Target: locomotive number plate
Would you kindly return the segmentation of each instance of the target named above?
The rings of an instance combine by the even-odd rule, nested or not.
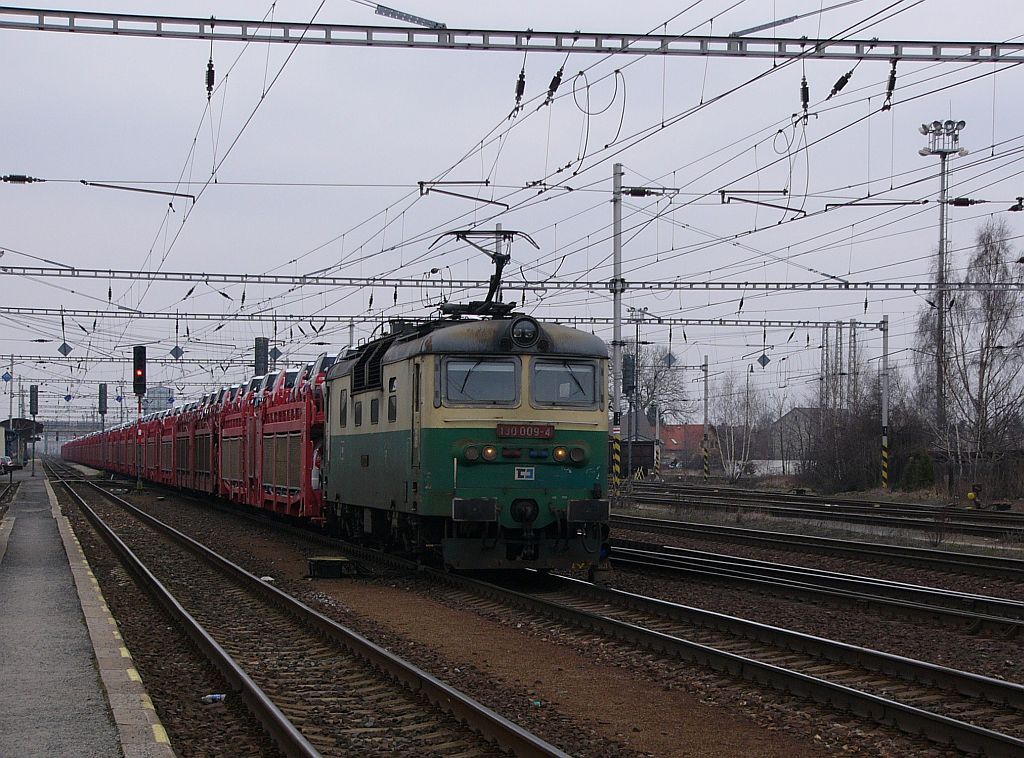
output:
[[[554,435],[554,425],[548,424],[498,423],[495,435],[499,438],[519,438],[544,440],[553,439]]]

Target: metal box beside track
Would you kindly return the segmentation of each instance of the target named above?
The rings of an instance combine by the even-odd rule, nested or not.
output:
[[[317,556],[308,558],[309,574],[310,578],[342,578],[346,576],[354,576],[357,572],[357,565],[347,557],[339,556]]]

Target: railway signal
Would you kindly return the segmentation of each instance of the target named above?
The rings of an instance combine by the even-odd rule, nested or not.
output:
[[[35,425],[35,419],[38,413],[38,385],[32,384],[29,388],[29,413],[32,418],[33,423],[31,435],[32,447],[32,457],[31,476],[35,477],[35,444],[37,431]]]
[[[628,396],[633,394],[636,388],[635,356],[626,353],[622,357],[622,393]]]
[[[140,397],[146,394],[146,346],[135,346],[133,349],[134,366],[133,371],[133,393]]]

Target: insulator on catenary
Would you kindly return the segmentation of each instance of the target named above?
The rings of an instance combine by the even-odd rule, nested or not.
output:
[[[853,71],[851,70],[839,78],[835,84],[826,100],[830,99],[841,91],[848,83],[852,77]]]
[[[515,88],[515,104],[508,117],[510,119],[516,117],[522,108],[522,100],[525,90],[525,67],[521,69]]]
[[[564,70],[564,65],[556,73],[549,84],[548,97],[551,98],[557,91],[561,83]]]
[[[206,74],[206,87],[208,98],[209,100],[212,95],[215,78],[214,64],[213,63],[212,58],[209,59]]]
[[[897,80],[896,72],[898,60],[894,58],[891,63],[891,70],[889,76],[887,87],[886,97],[882,107],[883,111],[891,110],[891,103]]]
[[[809,86],[805,75],[804,77],[803,75],[800,90],[802,108],[806,116],[809,104]]]
[[[552,78],[548,90],[543,106],[551,103],[561,83],[564,70],[564,65],[558,69],[558,70]]]

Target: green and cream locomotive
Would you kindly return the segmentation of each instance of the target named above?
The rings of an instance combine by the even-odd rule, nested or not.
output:
[[[389,334],[372,340],[338,359],[328,374],[323,475],[329,525],[351,538],[371,540],[408,553],[438,553],[446,565],[459,569],[596,567],[606,556],[609,515],[607,456],[607,347],[602,340],[591,334],[516,313],[489,319],[446,319],[422,323],[393,323]]]

